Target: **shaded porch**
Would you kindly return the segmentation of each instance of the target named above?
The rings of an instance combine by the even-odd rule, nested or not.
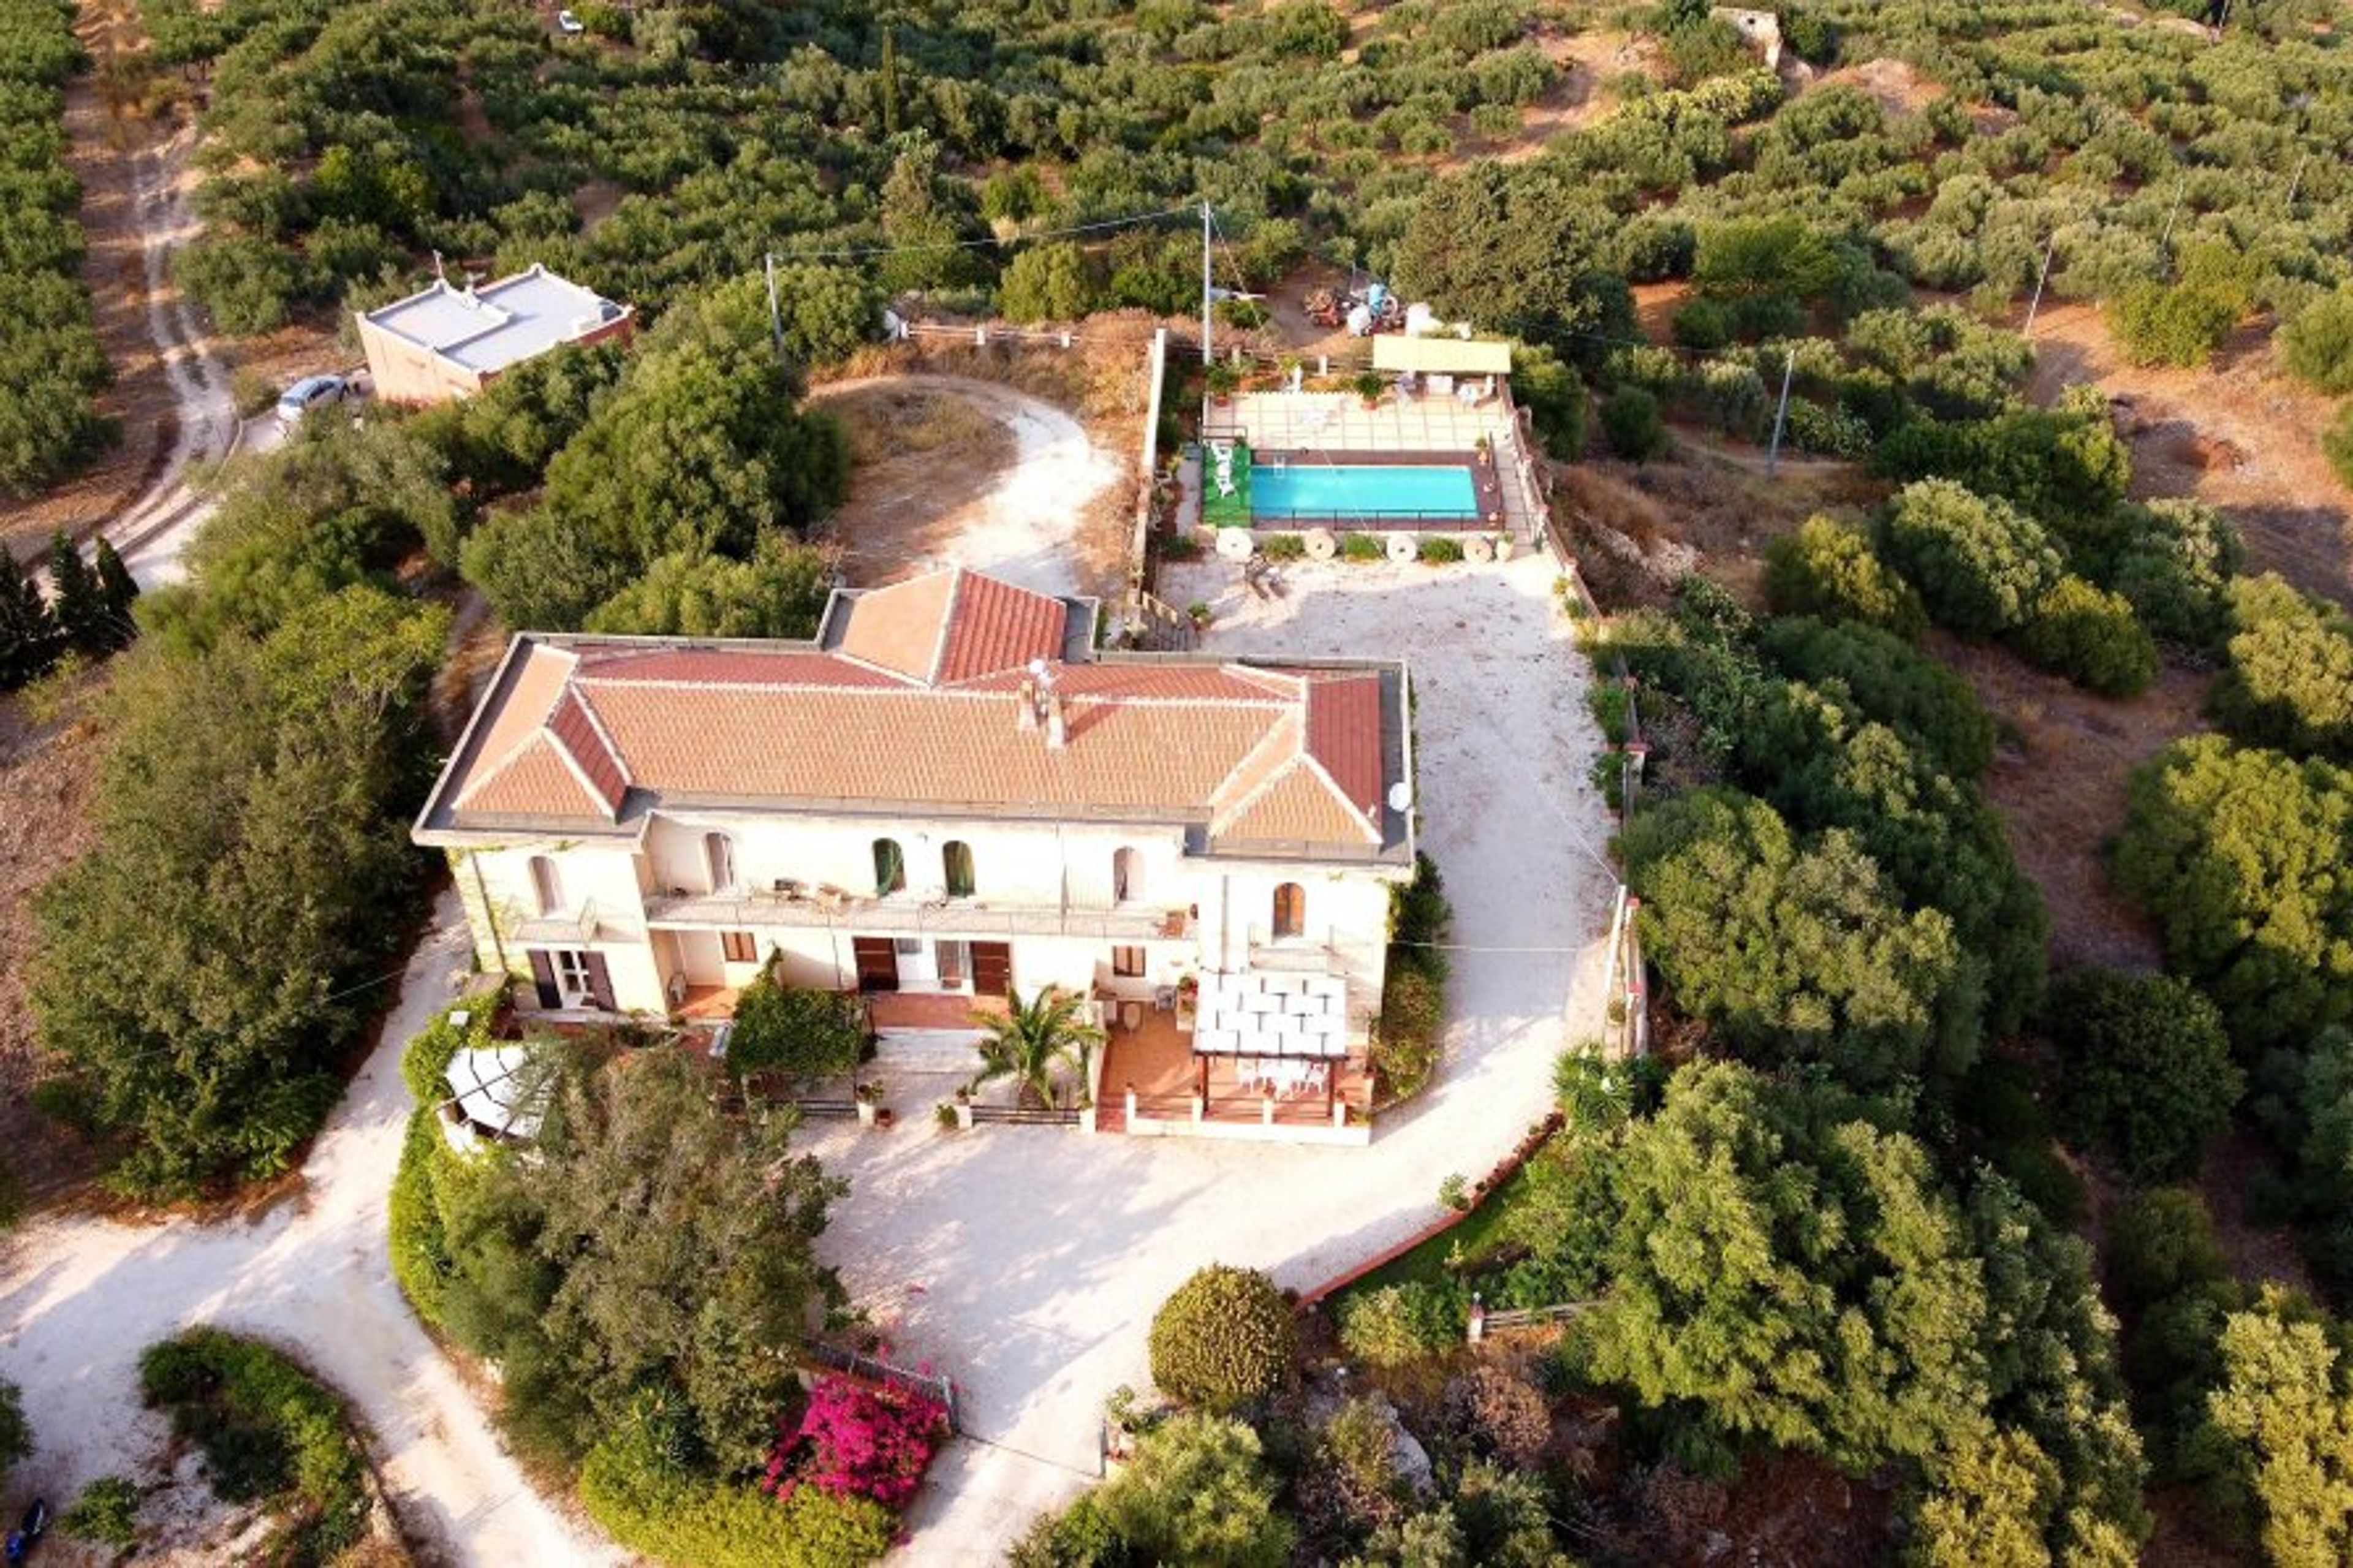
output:
[[[1129,1092],[1139,1121],[1327,1130],[1367,1118],[1373,1086],[1363,1056],[1335,1057],[1323,1062],[1276,1066],[1264,1058],[1196,1053],[1194,1035],[1170,1012],[1146,1010],[1134,1027],[1111,1020],[1104,1049],[1099,1131],[1128,1131]]]

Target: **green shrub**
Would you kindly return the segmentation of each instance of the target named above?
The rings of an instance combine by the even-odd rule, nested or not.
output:
[[[1966,678],[1878,626],[1855,623],[1827,625],[1805,617],[1773,619],[1759,628],[1758,647],[1787,677],[1820,688],[1839,687],[1861,712],[1926,745],[1944,772],[1960,778],[1977,778],[1991,764],[1996,730]]]
[[[1535,435],[1546,454],[1558,461],[1573,461],[1582,455],[1588,416],[1588,398],[1584,385],[1575,371],[1547,347],[1515,344],[1513,351],[1512,389],[1514,400],[1528,411]]]
[[[810,1486],[797,1488],[783,1501],[765,1496],[750,1484],[716,1481],[688,1468],[681,1455],[687,1443],[654,1399],[644,1398],[598,1440],[583,1463],[579,1483],[581,1500],[598,1524],[625,1547],[679,1568],[860,1568],[884,1556],[895,1529],[890,1511],[867,1498],[836,1498]]]
[[[488,1048],[498,998],[494,993],[459,1002],[439,1013],[405,1048],[402,1058],[402,1076],[416,1105],[427,1109],[448,1098],[449,1089],[445,1078],[451,1062],[460,1050]],[[455,1022],[455,1015],[461,1012],[470,1015],[463,1025]]]
[[[202,239],[179,250],[173,265],[177,281],[209,312],[221,331],[237,336],[259,335],[275,331],[288,322],[293,307],[310,284],[297,258],[280,247],[249,235]]]
[[[1932,616],[1965,637],[1989,637],[2023,626],[2064,574],[2059,555],[2042,528],[2005,501],[1978,496],[1950,480],[1925,479],[1907,486],[1895,499],[1886,520],[1883,548],[1888,560],[1915,585]]]
[[[2227,666],[2211,696],[2215,716],[2237,736],[2287,751],[2353,761],[2353,621],[2330,603],[2304,594],[2277,575],[2267,574],[2233,582],[2227,590],[2233,628],[2227,643]]]
[[[2129,601],[2142,623],[2155,638],[2195,648],[2209,648],[2220,643],[2230,628],[2229,589],[2243,560],[2240,538],[2231,521],[2212,508],[2188,499],[2168,499],[2123,508],[2121,531],[2109,567],[2106,584]]]
[[[33,1452],[33,1436],[29,1422],[23,1413],[20,1390],[15,1384],[0,1378],[0,1485],[5,1485],[13,1468]]]
[[[2336,475],[2345,483],[2353,486],[2353,400],[2341,405],[2336,417],[2322,437],[2323,451]]]
[[[2207,1139],[2225,1126],[2245,1086],[2214,1005],[2186,982],[2169,975],[2140,976],[2090,970],[2068,977],[2052,988],[2048,1018],[2064,1066],[2064,1111],[2078,1139],[2096,1142],[2110,1149],[2127,1175],[2137,1181],[2179,1179],[2193,1173]]]
[[[1885,629],[1907,639],[1916,639],[1927,624],[1925,607],[1910,584],[1883,563],[1863,534],[1818,513],[1791,533],[1774,539],[1766,550],[1764,583],[1768,603],[1777,614],[1812,616],[1826,621],[1855,621]]]
[[[442,1323],[442,1290],[451,1265],[443,1215],[436,1190],[435,1163],[450,1158],[435,1110],[422,1106],[410,1114],[400,1160],[388,1196],[387,1217],[389,1258],[394,1277],[422,1322],[438,1329]]]
[[[1007,1560],[1009,1568],[1123,1568],[1129,1562],[1125,1544],[1103,1515],[1093,1492],[1083,1494],[1063,1512],[1039,1514],[1009,1550]]]
[[[1259,542],[1259,552],[1270,561],[1283,562],[1294,562],[1304,558],[1306,552],[1305,540],[1302,535],[1295,533],[1271,533],[1261,536]]]
[[[771,1069],[802,1079],[832,1077],[854,1068],[868,1039],[863,1009],[856,994],[787,984],[778,978],[773,955],[767,968],[740,993],[727,1055],[728,1069],[738,1076]]]
[[[1713,299],[1698,298],[1691,300],[1676,312],[1671,324],[1671,334],[1676,343],[1687,348],[1706,351],[1721,348],[1730,341],[1732,328],[1729,313],[1724,304]]]
[[[2135,1194],[2116,1208],[2106,1218],[2106,1273],[2112,1297],[2119,1308],[2130,1313],[2192,1287],[2229,1278],[2229,1265],[2204,1200],[2190,1187],[2166,1187]]]
[[[1456,1294],[1433,1284],[1417,1281],[1382,1287],[1349,1297],[1340,1315],[1340,1341],[1350,1355],[1377,1367],[1391,1368],[1445,1352],[1464,1342],[1463,1305]]]
[[[1448,536],[1432,536],[1422,539],[1419,544],[1419,558],[1422,563],[1436,564],[1460,563],[1464,557],[1460,541]]]
[[[1149,1334],[1151,1370],[1155,1384],[1173,1397],[1214,1412],[1233,1411],[1259,1401],[1292,1381],[1297,1352],[1296,1328],[1290,1305],[1265,1274],[1214,1264],[1198,1270],[1165,1302],[1155,1316]]]
[[[1417,967],[1392,964],[1386,977],[1380,1015],[1376,1023],[1370,1052],[1371,1068],[1385,1103],[1411,1099],[1426,1087],[1443,1053],[1444,1002],[1442,979]]]
[[[2245,301],[2225,290],[2197,285],[2166,285],[2146,282],[2128,287],[2108,302],[2107,311],[2112,329],[2128,358],[2139,364],[2163,364],[2194,369],[2206,365],[2221,341],[2244,313]]]
[[[2158,660],[2155,644],[2125,599],[2071,574],[2062,577],[2037,603],[2031,618],[2020,629],[2019,647],[2031,660],[2105,696],[2130,696],[2145,689],[2155,675]]]
[[[2312,301],[2289,320],[2274,337],[2283,364],[2291,375],[2323,392],[2337,395],[2353,392],[2353,290],[2340,289]]]
[[[138,1487],[127,1478],[111,1475],[90,1483],[58,1519],[58,1529],[67,1536],[124,1551],[135,1545],[138,1536],[137,1515],[142,1500]]]
[[[1268,1470],[1258,1434],[1241,1422],[1185,1412],[1144,1436],[1134,1460],[1094,1495],[1105,1521],[1140,1562],[1220,1568],[1278,1568],[1288,1560],[1293,1531],[1277,1505],[1278,1484]]]
[[[1341,555],[1344,560],[1354,563],[1374,563],[1386,560],[1386,550],[1381,540],[1375,535],[1353,531],[1344,537],[1341,546]]]
[[[295,1564],[325,1563],[366,1536],[370,1509],[364,1458],[339,1399],[287,1358],[264,1344],[199,1328],[148,1348],[140,1358],[141,1388],[148,1404],[168,1414],[175,1435],[203,1449],[208,1484],[227,1502],[259,1502],[287,1516],[259,1557]]]
[[[1658,399],[1651,393],[1638,386],[1621,385],[1611,392],[1603,401],[1600,411],[1601,423],[1613,454],[1630,461],[1645,462],[1663,452],[1666,443],[1664,426]]]

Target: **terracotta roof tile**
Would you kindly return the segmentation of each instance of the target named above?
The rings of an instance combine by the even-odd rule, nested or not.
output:
[[[1383,793],[1384,773],[1381,715],[1381,686],[1377,676],[1367,674],[1311,679],[1306,686],[1306,747],[1349,803],[1377,822]]]
[[[1035,659],[1060,659],[1068,614],[1062,601],[986,576],[959,571],[943,651],[932,679],[941,686],[1020,669]]]
[[[956,572],[941,572],[861,594],[853,602],[839,651],[849,658],[918,680],[928,681],[937,665],[955,595]]]
[[[628,775],[582,697],[576,683],[559,699],[547,721],[546,731],[576,766],[591,791],[604,803],[608,813],[617,816],[628,784]]]
[[[838,653],[803,644],[527,643],[512,673],[485,698],[486,711],[425,818],[462,827],[518,818],[614,823],[631,788],[652,797],[761,804],[849,803],[988,815],[1123,816],[1207,826],[1214,841],[1378,845],[1384,760],[1382,675],[1139,659],[1053,666],[1052,689],[1065,714],[1065,744],[1050,746],[1043,721],[1023,725],[1022,668],[1044,652],[1050,609],[1059,640],[1061,603],[967,574],[942,574],[860,597]],[[957,634],[931,655],[915,657],[925,618]],[[976,672],[963,684],[924,685],[915,669]]]
[[[1240,813],[1211,828],[1212,838],[1233,847],[1256,843],[1379,844],[1378,827],[1356,812],[1303,759],[1294,759],[1264,788],[1259,791]]]

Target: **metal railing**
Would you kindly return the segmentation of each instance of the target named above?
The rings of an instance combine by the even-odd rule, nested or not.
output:
[[[649,924],[734,930],[765,927],[852,929],[862,934],[902,934],[946,937],[1051,935],[1130,942],[1187,940],[1195,925],[1187,910],[1155,906],[1089,908],[1067,904],[1000,902],[979,899],[916,900],[902,898],[827,897],[821,891],[765,893],[733,892],[649,895],[645,910]]]
[[[952,1432],[962,1432],[955,1382],[950,1377],[901,1365],[875,1356],[820,1342],[811,1345],[811,1358],[835,1369],[867,1381],[908,1389],[923,1394],[944,1407]]]

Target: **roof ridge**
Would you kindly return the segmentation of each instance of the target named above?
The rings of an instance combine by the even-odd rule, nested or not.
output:
[[[570,690],[582,662],[580,656],[569,647],[540,639],[530,633],[518,634],[517,641],[569,663],[557,687],[557,696],[535,723],[521,731],[503,754],[489,763],[489,770],[454,798],[459,800],[475,793],[514,762],[529,746],[534,737],[546,728],[547,718],[565,693]],[[531,661],[528,655],[515,671],[518,680]],[[482,702],[487,705],[492,694],[486,693]]]
[[[633,781],[632,771],[617,741],[576,679],[567,679],[564,694],[576,703],[622,781],[625,790]]]
[[[1319,780],[1334,799],[1342,803],[1352,818],[1363,824],[1367,834],[1377,839],[1379,836],[1377,828],[1367,817],[1366,812],[1353,800],[1311,748],[1303,746],[1299,761]],[[1377,801],[1371,808],[1375,814],[1380,810],[1380,803]]]

